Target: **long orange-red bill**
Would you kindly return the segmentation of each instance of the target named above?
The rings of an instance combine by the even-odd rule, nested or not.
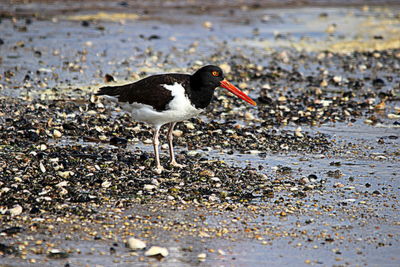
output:
[[[255,106],[257,105],[255,101],[254,101],[248,96],[237,88],[232,84],[226,80],[224,80],[220,82],[220,86],[228,90],[240,98],[251,104]]]

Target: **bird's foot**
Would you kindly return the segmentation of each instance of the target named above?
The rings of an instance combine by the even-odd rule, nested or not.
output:
[[[182,168],[186,167],[186,165],[177,163],[175,160],[173,162],[172,160],[169,164],[174,167],[181,168]]]
[[[152,170],[157,174],[161,174],[164,169],[163,166],[160,165],[155,168]]]

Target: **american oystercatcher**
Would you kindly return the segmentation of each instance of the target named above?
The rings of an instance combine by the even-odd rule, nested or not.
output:
[[[215,89],[219,86],[224,88],[251,104],[256,105],[253,100],[225,79],[223,72],[218,66],[208,65],[201,68],[191,75],[174,73],[155,75],[151,76],[130,84],[119,86],[109,86],[100,88],[96,95],[110,98],[120,104],[122,108],[130,113],[133,119],[151,124],[154,129],[153,143],[155,155],[156,165],[155,171],[160,174],[163,169],[160,163],[158,145],[159,147],[159,132],[162,125],[169,123],[168,138],[170,157],[170,164],[177,167],[184,166],[177,163],[174,156],[173,142],[173,129],[177,122],[189,119],[201,113],[211,102]]]

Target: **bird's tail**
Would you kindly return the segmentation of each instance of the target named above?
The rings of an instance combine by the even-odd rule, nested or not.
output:
[[[99,88],[99,90],[95,95],[99,96],[103,95],[108,96],[119,96],[121,92],[121,90],[123,86],[106,86],[108,87],[103,87]]]

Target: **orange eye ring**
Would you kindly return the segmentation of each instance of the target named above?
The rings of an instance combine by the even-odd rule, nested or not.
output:
[[[212,71],[212,75],[215,76],[219,76],[219,72],[217,71]]]

